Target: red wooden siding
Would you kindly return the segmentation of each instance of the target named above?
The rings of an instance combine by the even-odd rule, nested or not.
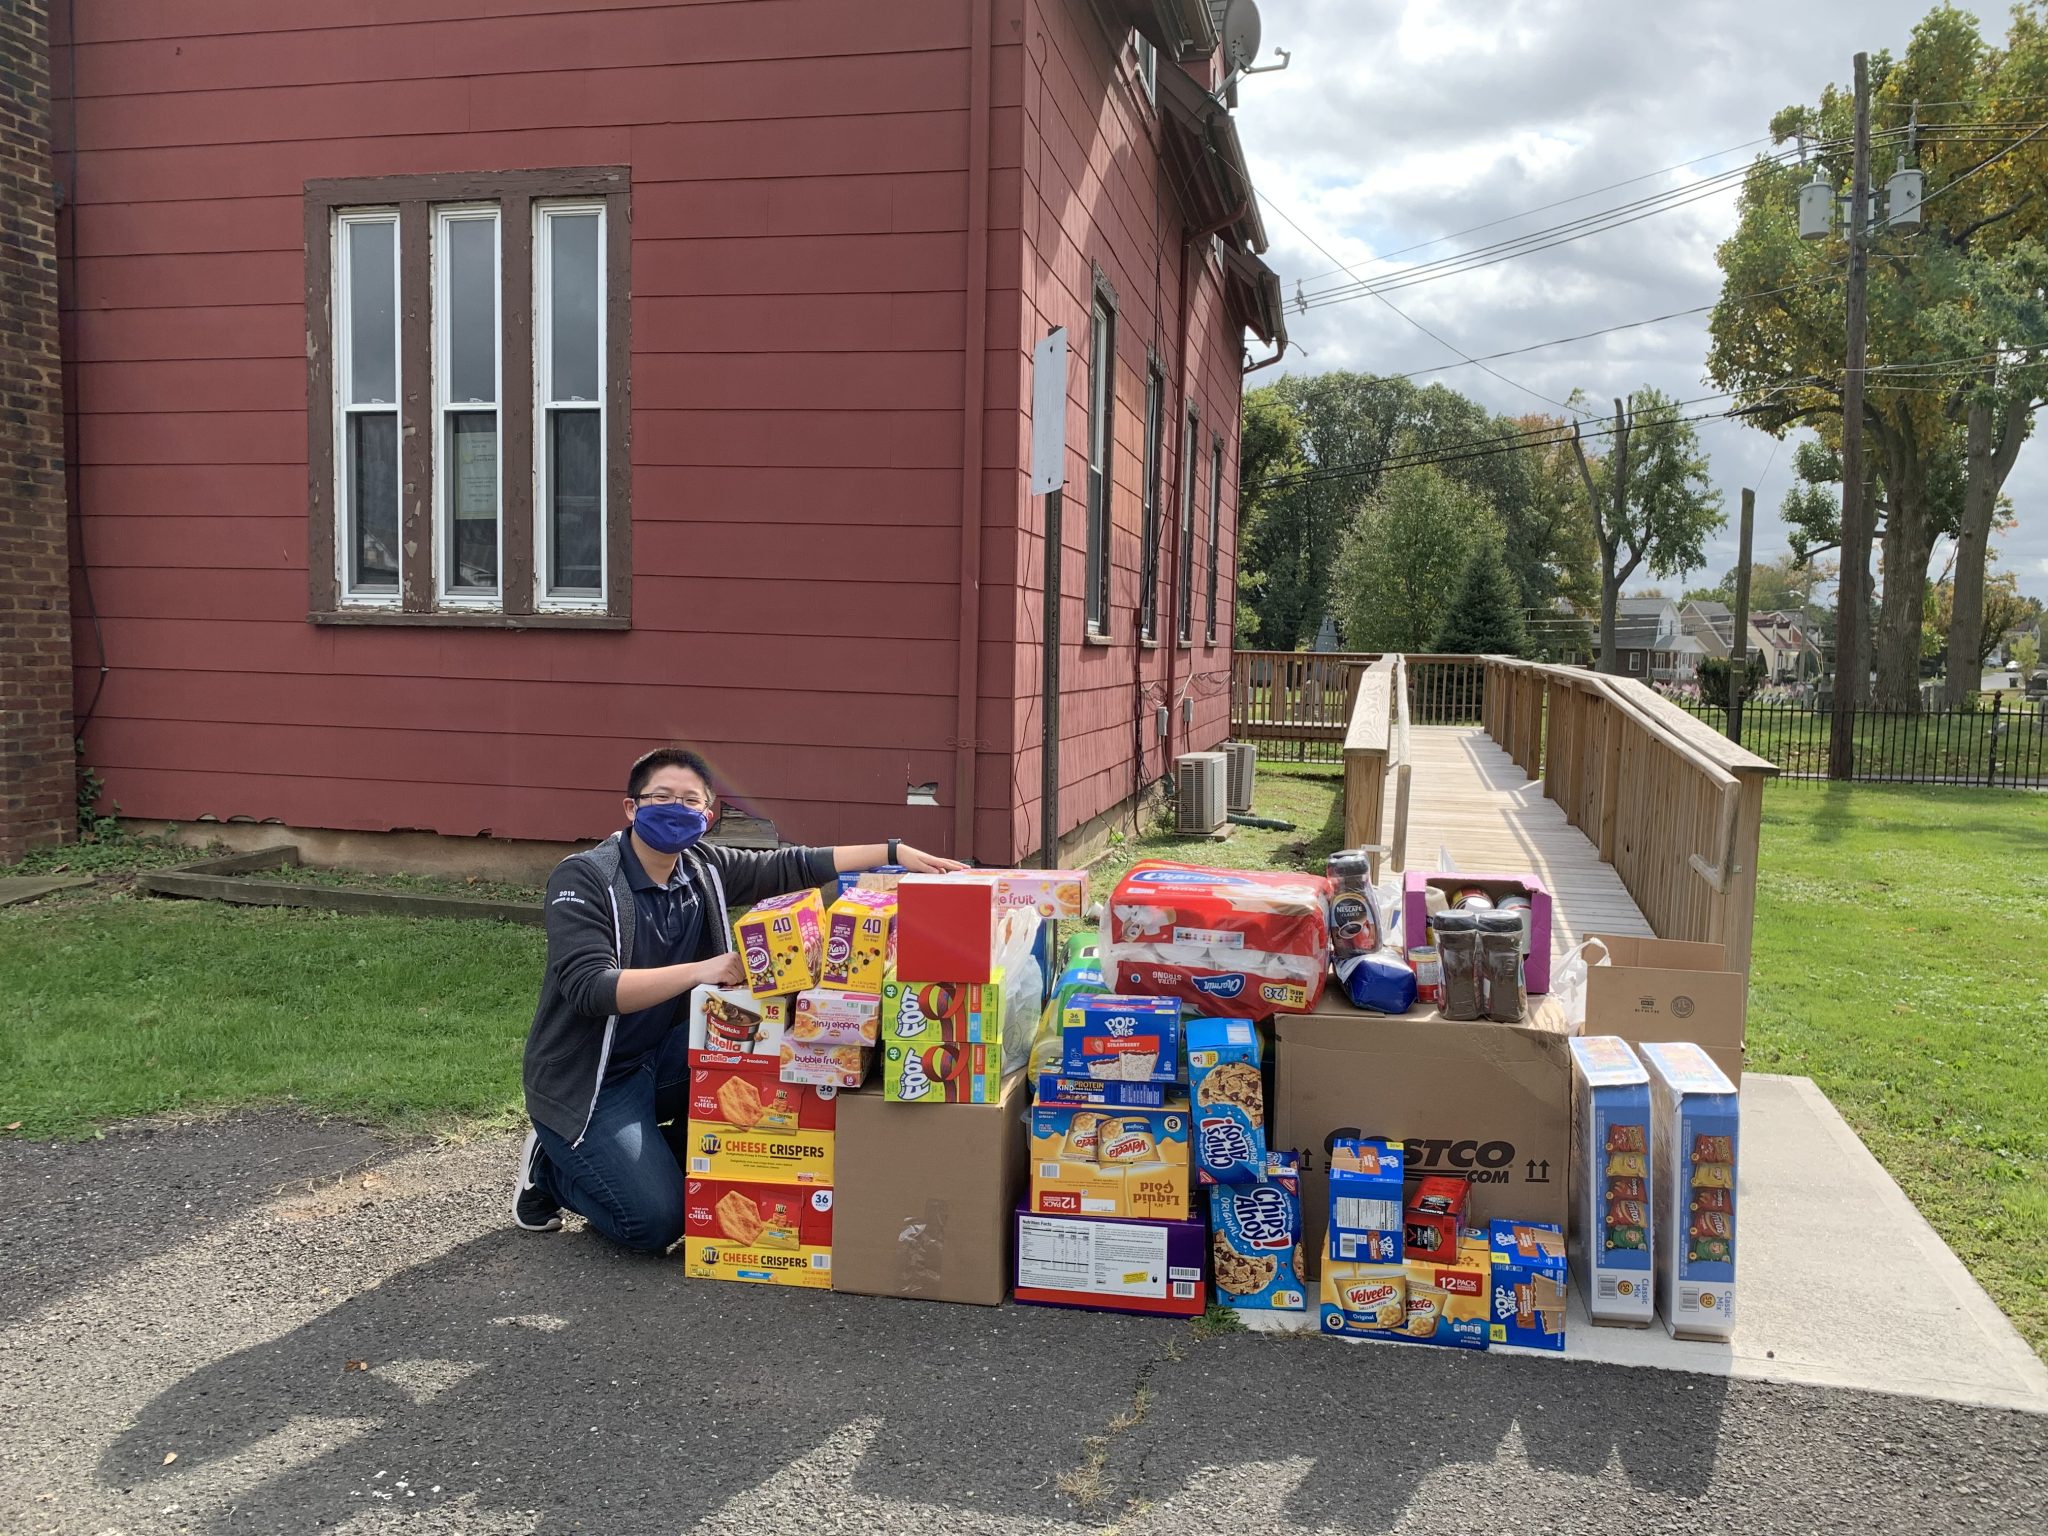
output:
[[[968,271],[972,0],[608,1],[600,17],[568,0],[338,0],[313,8],[256,0],[77,0],[75,60],[57,37],[58,124],[73,207],[66,224],[65,331],[83,545],[109,671],[88,735],[88,755],[126,814],[572,840],[610,828],[625,762],[647,746],[679,738],[703,747],[737,798],[797,839],[952,842]],[[313,178],[595,164],[632,168],[633,628],[621,633],[310,626],[308,622],[302,187]],[[1085,339],[1090,262],[1104,266],[1120,296],[1113,645],[1068,649],[1063,819],[1071,827],[1130,794],[1137,690],[1163,691],[1169,655],[1133,648],[1146,343],[1169,364],[1164,479],[1174,486],[1181,388],[1202,399],[1203,530],[1210,424],[1222,425],[1234,475],[1239,332],[1225,319],[1213,266],[1194,272],[1187,381],[1177,381],[1179,210],[1159,175],[1156,122],[1087,0],[993,0],[979,664],[974,855],[1005,860],[1036,844],[1039,509],[1023,492],[1029,346],[1052,323]],[[1225,548],[1217,648],[1178,653],[1173,677],[1227,668],[1231,557]],[[1068,507],[1067,635],[1079,637],[1085,515]],[[1175,751],[1221,738],[1226,705],[1205,696]],[[92,695],[101,656],[80,622],[79,699]],[[1068,440],[1082,442],[1083,350],[1077,346]],[[1175,502],[1163,497],[1162,583],[1171,583]],[[1164,768],[1145,703],[1145,778]],[[937,783],[938,807],[907,806],[909,786]]]

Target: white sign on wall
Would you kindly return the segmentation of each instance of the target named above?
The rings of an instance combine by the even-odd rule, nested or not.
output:
[[[1030,479],[1030,494],[1041,495],[1063,488],[1065,477],[1065,440],[1068,350],[1066,329],[1059,326],[1038,342],[1033,350]]]

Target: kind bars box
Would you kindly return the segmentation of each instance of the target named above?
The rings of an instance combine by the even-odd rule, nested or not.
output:
[[[1307,1304],[1301,1237],[1298,1166],[1291,1153],[1274,1153],[1265,1159],[1258,1182],[1219,1184],[1210,1189],[1211,1258],[1218,1303],[1231,1309],[1304,1312]]]
[[[832,1090],[791,1084],[781,1080],[779,1054],[691,1052],[685,1173],[713,1178],[831,1185],[833,1178],[836,1096]]]
[[[1655,1182],[1650,1133],[1651,1112],[1648,1074],[1625,1041],[1613,1036],[1588,1036],[1571,1039],[1575,1084],[1571,1217],[1568,1232],[1571,1257],[1592,1323],[1605,1325],[1646,1327],[1654,1315],[1652,1190]]]
[[[1481,1350],[1488,1348],[1491,1274],[1490,1248],[1485,1235],[1475,1231],[1461,1231],[1454,1250],[1435,1256],[1410,1255],[1405,1262],[1405,1324],[1393,1337],[1402,1341]]]
[[[1206,1228],[1200,1220],[1156,1220],[1047,1216],[1026,1205],[1016,1211],[1016,1301],[1030,1304],[1193,1317],[1206,1311],[1208,1297],[1203,1260]]]
[[[1403,1191],[1404,1151],[1397,1142],[1339,1137],[1330,1144],[1328,1179],[1328,1259],[1351,1264],[1398,1265],[1404,1258],[1403,1227]]]
[[[1074,997],[1063,1013],[1063,1074],[1109,1080],[1170,1083],[1183,1080],[1180,1005],[1173,998],[1100,995]]]
[[[1251,1021],[1239,1019],[1189,1019],[1186,1023],[1189,1071],[1195,1128],[1195,1166],[1198,1182],[1205,1184],[1254,1184],[1267,1176],[1266,1114],[1257,1030]]]
[[[1039,1074],[1036,1087],[1038,1101],[1115,1108],[1160,1108],[1179,1092],[1177,1085],[1153,1082],[1129,1082],[1064,1076],[1053,1071]]]
[[[1187,1218],[1190,1206],[1189,1104],[1183,1095],[1159,1109],[1121,1108],[1109,1111],[1091,1106],[1041,1102],[1033,1107],[1030,1122],[1030,1210],[1045,1215],[1129,1216],[1176,1220]]]
[[[685,1180],[684,1271],[690,1277],[818,1289],[830,1288],[833,1196],[830,1186],[805,1186],[691,1177]]]
[[[1560,1351],[1565,1348],[1567,1273],[1564,1233],[1554,1224],[1495,1220],[1490,1226],[1491,1343]]]
[[[897,901],[893,893],[856,889],[844,891],[825,913],[824,956],[820,984],[824,988],[871,995],[878,994],[895,961]]]
[[[1726,1339],[1735,1329],[1736,1198],[1740,1103],[1735,1087],[1698,1044],[1677,1042],[1645,1044],[1639,1050],[1650,1080],[1653,1138],[1657,1308],[1673,1338]]]
[[[763,900],[732,924],[735,941],[746,969],[748,988],[759,998],[796,993],[818,985],[823,952],[824,905],[818,890],[809,889]]]

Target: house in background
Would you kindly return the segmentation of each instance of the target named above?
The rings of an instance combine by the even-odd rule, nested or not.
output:
[[[6,757],[0,856],[61,836],[71,817],[72,730],[128,817],[281,823],[297,830],[573,842],[615,826],[624,764],[648,746],[681,739],[706,751],[727,789],[795,841],[903,838],[960,856],[1009,862],[1039,843],[1044,502],[1028,492],[1032,345],[1053,326],[1068,332],[1059,829],[1095,831],[1187,752],[1225,736],[1235,584],[1237,428],[1248,331],[1278,349],[1282,310],[1205,0],[791,0],[771,5],[500,3],[150,6],[75,0],[48,38],[37,6],[0,16],[0,175],[20,222],[0,236],[0,275],[28,324],[0,334],[0,384],[35,397],[9,503],[4,589],[26,615],[0,642],[4,698],[31,726]]]
[[[1817,678],[1822,668],[1821,653],[1810,632],[1810,625],[1802,615],[1788,611],[1765,611],[1750,616],[1747,629],[1748,654],[1762,658],[1765,680],[1774,684],[1800,684]],[[1684,605],[1679,615],[1682,631],[1699,643],[1703,655],[1725,660],[1731,656],[1734,616],[1727,606],[1712,600],[1693,600]]]
[[[1697,676],[1699,658],[1706,653],[1701,643],[1682,627],[1679,606],[1666,598],[1620,598],[1616,611],[1616,640],[1621,674],[1649,682],[1685,682]]]

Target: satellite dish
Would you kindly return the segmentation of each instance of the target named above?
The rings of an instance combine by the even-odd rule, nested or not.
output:
[[[1222,39],[1227,68],[1240,71],[1251,65],[1257,56],[1261,45],[1261,20],[1256,0],[1228,0],[1222,22]]]

